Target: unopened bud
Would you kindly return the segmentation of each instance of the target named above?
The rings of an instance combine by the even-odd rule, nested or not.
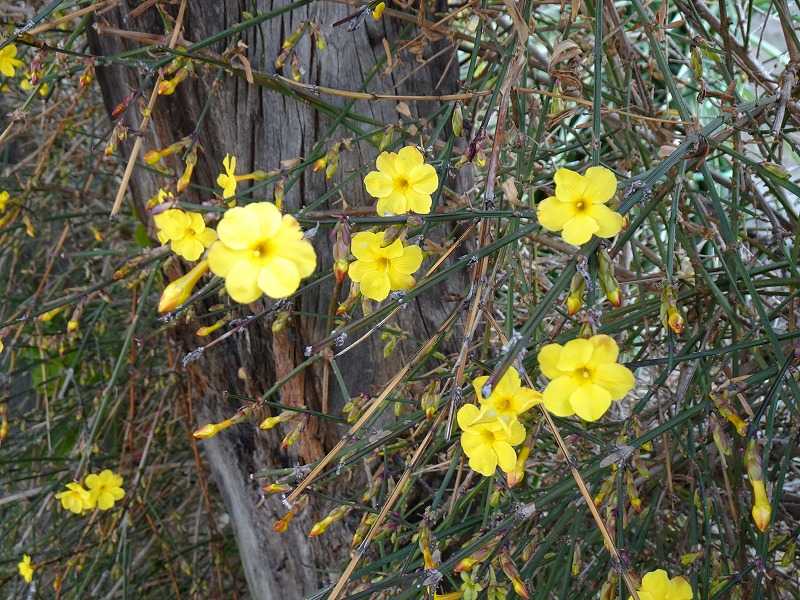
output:
[[[512,583],[513,588],[517,595],[526,600],[530,598],[528,591],[508,551],[504,549],[500,554],[500,564],[503,571]]]
[[[513,469],[507,473],[507,483],[510,488],[516,486],[523,481],[525,470],[525,465],[531,449],[526,445],[520,449],[517,456],[517,460]]]
[[[457,103],[453,111],[451,121],[451,125],[453,133],[456,137],[461,137],[463,130],[463,117],[461,105],[460,103]]]
[[[598,272],[600,281],[600,285],[606,297],[613,306],[618,307],[622,306],[622,296],[620,287],[614,275],[614,266],[608,253],[604,248],[597,251],[598,265]]]
[[[191,150],[185,158],[185,167],[183,172],[176,184],[176,189],[179,193],[185,190],[189,185],[197,160],[197,146],[193,146]]]
[[[570,286],[570,290],[566,301],[567,311],[569,316],[573,316],[580,310],[584,303],[585,283],[584,277],[579,273],[575,273],[572,278]]]
[[[268,430],[273,428],[279,424],[287,421],[293,418],[297,413],[290,411],[282,411],[279,415],[267,418],[263,420],[259,426],[263,430]]]
[[[202,260],[186,274],[168,284],[161,296],[158,307],[158,312],[162,313],[174,310],[189,298],[195,286],[199,280],[209,269],[207,260]]]
[[[676,335],[680,335],[683,331],[685,326],[685,321],[676,301],[674,289],[669,286],[665,286],[661,298],[660,315],[663,326],[673,331]]]
[[[212,438],[222,431],[235,424],[235,420],[231,419],[227,419],[218,423],[210,423],[205,425],[193,432],[193,437],[200,440]]]
[[[763,533],[768,529],[771,518],[771,505],[766,490],[764,479],[761,457],[758,446],[755,440],[751,439],[748,443],[746,448],[744,460],[749,480],[753,490],[754,499],[751,514],[755,523],[757,528]]]
[[[284,493],[292,489],[288,484],[274,483],[270,483],[262,486],[262,491],[267,494],[273,494]]]

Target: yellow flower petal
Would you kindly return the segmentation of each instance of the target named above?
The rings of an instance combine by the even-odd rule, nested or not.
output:
[[[598,223],[592,218],[584,214],[579,214],[565,223],[563,228],[562,237],[567,242],[576,246],[580,246],[589,241],[594,233],[599,229]]]
[[[233,300],[242,304],[248,304],[258,299],[263,294],[258,285],[258,278],[260,270],[257,264],[249,260],[245,259],[237,261],[233,264],[225,276],[225,286],[228,293]]]
[[[404,253],[404,249],[403,242],[399,239],[393,240],[393,242],[386,246],[380,245],[375,253],[382,258],[388,259],[392,262],[402,257]],[[383,244],[383,239],[381,239],[381,244]]]
[[[573,415],[575,411],[569,401],[569,399],[578,386],[573,377],[569,375],[565,375],[557,378],[550,382],[545,389],[543,395],[543,402],[546,409],[555,415],[561,417],[565,417]]]
[[[561,201],[555,197],[548,197],[537,205],[537,218],[540,224],[546,229],[550,231],[560,231],[566,223],[577,215],[574,204]]]
[[[509,430],[509,437],[508,442],[513,446],[517,446],[525,440],[526,434],[524,426],[518,421],[516,420],[511,423]]]
[[[486,399],[483,397],[483,393],[482,391],[483,387],[488,380],[490,376],[480,376],[473,379],[472,384],[475,393],[476,399],[479,403],[484,403]]]
[[[228,247],[222,242],[218,241],[211,245],[208,256],[209,267],[214,274],[223,277],[227,276],[234,264],[245,259],[250,251],[246,250],[237,251]]]
[[[562,202],[572,203],[577,202],[584,197],[584,191],[586,187],[586,182],[583,176],[576,172],[565,168],[559,168],[554,175],[555,188],[555,196]]]
[[[242,214],[258,223],[259,227],[259,237],[263,239],[274,236],[287,225],[292,229],[299,230],[299,226],[294,218],[290,215],[282,215],[279,209],[272,202],[257,202],[246,205]]]
[[[376,171],[372,171],[365,176],[364,180],[365,188],[370,195],[377,198],[382,198],[390,195],[393,190],[393,182],[391,177],[382,172]]]
[[[391,268],[400,273],[409,274],[415,273],[420,267],[423,260],[423,254],[421,249],[415,245],[411,245],[404,248],[401,256],[391,259]]]
[[[568,372],[582,368],[587,365],[592,356],[595,348],[589,340],[582,338],[578,338],[569,341],[565,344],[561,353],[556,367],[562,371]]]
[[[468,457],[480,452],[484,445],[481,435],[476,431],[472,430],[462,431],[461,438],[461,445]]]
[[[215,230],[207,227],[196,237],[207,249],[217,238],[217,235]]]
[[[373,260],[376,258],[374,249],[379,248],[383,241],[383,233],[378,234],[371,232],[359,232],[352,237],[351,244],[351,251],[357,259],[364,259]]]
[[[251,248],[258,244],[261,238],[262,225],[253,212],[240,205],[227,210],[223,218],[217,226],[217,232],[220,240],[232,250],[242,250]]]
[[[615,174],[605,167],[597,166],[588,168],[584,175],[585,187],[583,197],[588,201],[595,204],[608,202],[615,194],[617,187],[617,182]]]
[[[383,173],[392,178],[396,175],[394,164],[397,158],[397,153],[385,151],[379,154],[376,160],[376,166],[379,172]]]
[[[584,420],[592,422],[601,418],[611,405],[611,394],[604,388],[592,383],[580,385],[571,395],[570,398],[570,403],[576,414]]]
[[[376,205],[376,211],[379,216],[386,216],[390,214],[395,215],[401,215],[408,212],[408,207],[405,195],[394,190],[390,195],[379,199]]]
[[[545,345],[541,348],[537,356],[538,362],[542,373],[549,379],[554,379],[566,373],[557,367],[562,351],[562,345],[553,343]]]
[[[415,166],[411,171],[408,178],[412,188],[416,193],[429,195],[434,193],[438,188],[438,175],[435,168],[432,165],[426,164]]]
[[[371,271],[364,275],[360,283],[362,294],[368,298],[378,301],[382,301],[389,295],[390,289],[390,281],[387,272]]]
[[[611,399],[616,400],[621,399],[634,388],[635,380],[633,373],[629,369],[622,365],[614,363],[600,365],[596,369],[593,378],[594,383],[608,391]]]
[[[598,228],[595,233],[598,237],[607,238],[615,236],[621,231],[623,223],[623,219],[622,215],[610,209],[606,206],[602,204],[595,204],[590,206],[587,212],[587,216],[595,220],[597,224]]]
[[[692,600],[693,596],[693,590],[687,580],[679,576],[671,579],[670,582],[668,596],[669,600]]]
[[[294,262],[288,259],[276,256],[270,259],[267,265],[262,267],[259,272],[257,282],[259,288],[268,296],[272,298],[283,298],[289,296],[298,289],[301,278],[300,274]]]
[[[412,188],[408,188],[405,193],[407,209],[412,212],[419,214],[429,214],[432,206],[432,198],[430,194],[424,193],[419,193]]]
[[[353,282],[360,282],[366,273],[375,268],[373,261],[357,260],[349,264],[347,274]]]
[[[415,278],[410,275],[402,273],[391,267],[387,270],[387,273],[391,290],[408,290],[413,288],[416,282]]]
[[[199,259],[205,249],[202,243],[194,237],[185,237],[178,240],[173,240],[171,243],[171,248],[176,254],[189,261],[195,261]]]
[[[493,449],[497,456],[497,463],[503,471],[507,473],[513,470],[516,464],[516,453],[510,444],[506,442],[495,442],[493,445]]]
[[[654,595],[657,597],[663,597],[667,594],[669,587],[669,580],[667,572],[663,569],[659,569],[645,574],[642,580],[642,590]]]
[[[461,429],[466,430],[470,428],[476,420],[478,420],[480,416],[480,409],[475,404],[465,404],[457,411],[457,421]]]
[[[599,334],[591,337],[589,340],[593,347],[593,352],[588,365],[594,367],[608,363],[616,363],[618,356],[618,346],[614,339],[607,335],[603,334]]]
[[[491,451],[486,451],[469,456],[469,464],[470,468],[482,475],[489,477],[493,476],[496,470],[497,464],[497,455]]]
[[[398,151],[396,160],[394,162],[395,173],[409,176],[415,167],[422,165],[424,162],[424,158],[418,149],[414,146],[406,146]]]

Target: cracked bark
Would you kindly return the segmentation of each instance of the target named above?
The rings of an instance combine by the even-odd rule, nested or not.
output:
[[[313,422],[299,456],[280,452],[281,433],[259,431],[254,423],[236,426],[201,445],[229,514],[252,598],[301,598],[332,582],[348,556],[350,535],[345,524],[312,541],[305,536],[312,523],[326,514],[334,505],[315,498],[282,536],[273,532],[272,523],[286,511],[277,497],[262,499],[252,474],[262,469],[292,466],[318,457],[338,434]],[[200,67],[197,76],[182,83],[173,96],[159,98],[143,148],[161,148],[192,132],[210,93],[209,110],[199,130],[200,152],[193,183],[213,189],[225,152],[237,155],[241,170],[278,168],[281,160],[309,155],[314,145],[326,135],[331,141],[354,135],[340,127],[331,137],[327,131],[333,121],[305,104],[225,74],[215,91],[211,87],[217,70]],[[257,322],[223,344],[208,351],[183,374],[198,420],[189,427],[229,417],[246,400],[264,392],[277,378],[302,360],[302,347],[323,337],[320,320],[304,319],[279,336],[273,336],[268,323]],[[248,45],[247,55],[254,69],[271,73],[283,39],[305,19],[321,24],[329,46],[324,52],[312,50],[307,35],[297,47],[302,66],[317,85],[359,90],[363,85],[361,68],[371,68],[375,56],[383,58],[382,38],[398,39],[399,28],[387,21],[369,22],[353,32],[329,26],[347,14],[347,5],[313,2],[242,32],[240,39]],[[390,360],[383,361],[380,341],[373,339],[348,354],[340,366],[351,394],[375,393],[441,321],[450,306],[442,300],[444,289],[420,298],[417,309],[402,311],[397,324],[409,334]],[[255,15],[288,5],[284,0],[247,2],[189,0],[184,36],[190,42],[202,40],[242,21],[242,9]],[[404,94],[448,93],[454,89],[456,70],[451,67],[443,83],[434,91],[449,57],[447,52],[406,79],[400,87],[380,75],[366,86],[373,91]],[[116,65],[98,68],[98,78],[109,110],[134,89],[150,92],[140,71]],[[135,2],[125,1],[100,18],[116,28],[160,34],[164,33],[153,8],[136,18],[127,16]],[[321,379],[319,369],[295,378],[281,393],[282,401],[319,408]],[[329,190],[323,175],[306,170],[284,200],[287,211],[296,210]],[[139,167],[131,180],[127,201],[139,209],[167,180]],[[376,150],[368,144],[358,144],[353,152],[343,154],[337,179],[375,158]],[[136,47],[118,36],[92,34],[90,42],[95,53],[109,55]],[[357,102],[354,109],[383,123],[397,122],[394,104]],[[326,313],[331,287],[307,292],[296,307],[308,313]],[[358,178],[342,190],[351,205],[370,205]],[[178,330],[171,339],[180,355],[196,346],[190,331]],[[321,269],[327,269],[331,263],[326,235],[315,240]],[[464,293],[466,280],[454,276],[447,284],[454,293]],[[402,76],[418,66],[414,57],[406,52]],[[191,189],[185,196],[191,202],[208,201],[208,196]],[[331,388],[331,409],[337,413],[344,400]],[[218,54],[237,41],[233,37],[208,49]],[[424,103],[417,108],[429,115],[438,106]],[[136,127],[139,117],[127,114],[128,125]],[[329,103],[342,107],[346,100],[334,97]],[[263,189],[253,199],[272,199]],[[442,40],[427,50],[428,55],[441,48]],[[179,169],[177,159],[169,166]]]

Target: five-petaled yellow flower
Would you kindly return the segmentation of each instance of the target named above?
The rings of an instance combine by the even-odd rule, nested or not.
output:
[[[213,229],[206,227],[203,217],[200,213],[192,212],[186,212],[180,209],[169,209],[154,216],[154,222],[158,230],[157,234],[159,241],[163,244],[171,241],[171,248],[175,253],[189,261],[194,261],[200,258],[204,250],[216,240],[217,235]]]
[[[545,345],[538,353],[538,360],[542,373],[551,380],[543,392],[543,405],[556,416],[565,417],[575,414],[587,421],[595,421],[601,418],[611,405],[611,401],[621,399],[633,388],[635,380],[631,371],[617,362],[618,346],[612,338],[606,335],[596,335],[588,339],[574,339],[564,345],[552,344]]]
[[[223,160],[223,166],[225,170],[225,173],[219,173],[217,180],[217,185],[223,188],[223,198],[228,199],[236,194],[237,180],[235,173],[237,160],[236,157],[227,153]]]
[[[97,474],[91,474],[86,477],[85,482],[89,492],[90,502],[91,508],[96,507],[102,510],[107,510],[113,507],[114,503],[124,497],[125,493],[122,487],[123,479],[120,475],[115,474],[110,470],[106,469]]]
[[[405,246],[399,238],[384,246],[385,232],[361,232],[352,237],[351,251],[357,259],[349,265],[348,274],[352,280],[359,283],[361,292],[365,297],[378,301],[384,300],[391,291],[409,289],[414,286],[415,280],[412,274],[418,270],[423,260],[422,250],[416,245]]]
[[[401,215],[410,212],[427,215],[430,211],[432,202],[431,195],[438,187],[438,176],[433,166],[426,164],[420,151],[415,146],[406,146],[397,153],[391,152],[383,152],[377,157],[376,164],[378,170],[367,174],[364,181],[367,192],[378,199],[376,209],[378,214],[382,216],[389,214]]]
[[[500,380],[492,390],[488,398],[483,398],[483,388],[489,377],[481,376],[474,379],[472,383],[478,400],[486,416],[493,416],[500,419],[501,423],[508,426],[517,419],[517,417],[542,401],[542,395],[537,391],[526,387],[522,387],[519,374],[514,368],[508,368]]]
[[[516,419],[507,424],[502,423],[496,416],[492,416],[474,404],[464,404],[457,413],[457,422],[462,430],[461,439],[462,448],[469,459],[470,468],[487,477],[494,475],[497,465],[506,473],[512,472],[516,465],[517,456],[513,447],[523,442],[525,438],[525,430],[522,424]]]
[[[562,231],[562,238],[569,243],[578,246],[588,242],[594,235],[604,238],[609,238],[619,233],[623,224],[623,216],[604,205],[616,194],[617,182],[614,173],[603,167],[590,167],[583,176],[569,169],[561,168],[557,170],[554,177],[555,185],[555,196],[548,197],[537,206],[537,217],[542,226],[549,231]]]
[[[75,482],[71,482],[66,485],[67,490],[58,493],[54,496],[60,501],[63,508],[75,514],[81,514],[84,510],[88,510],[92,508],[92,503],[90,493],[79,483]]]
[[[670,579],[666,571],[660,569],[644,574],[641,585],[637,592],[640,600],[693,600],[693,592],[691,586],[683,577],[679,576]],[[631,600],[632,596],[628,598]]]
[[[10,44],[1,50],[0,51],[0,73],[7,77],[15,77],[15,69],[23,65],[22,61],[16,58],[17,54],[17,48],[15,44]]]
[[[26,583],[31,583],[35,567],[31,561],[31,557],[27,554],[23,554],[23,558],[18,564],[18,571],[19,575],[23,578]]]
[[[267,202],[259,202],[228,209],[217,227],[219,240],[212,245],[208,255],[209,266],[213,273],[224,278],[227,292],[234,301],[245,304],[253,302],[264,294],[272,298],[285,298],[296,291],[302,279],[312,274],[316,266],[316,254],[310,242],[304,239],[302,230],[295,218],[290,215],[282,215],[274,204]]]

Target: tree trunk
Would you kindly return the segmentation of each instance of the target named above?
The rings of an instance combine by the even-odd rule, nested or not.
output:
[[[240,424],[201,444],[231,519],[252,598],[301,598],[332,582],[348,557],[350,536],[345,525],[313,540],[306,537],[311,525],[334,506],[315,497],[284,534],[274,533],[273,522],[287,511],[277,496],[264,498],[254,474],[260,470],[294,466],[318,459],[338,434],[310,419],[298,451],[287,454],[279,449],[283,431],[262,432],[252,423]],[[331,134],[332,119],[298,98],[291,98],[226,73],[216,86],[212,86],[218,70],[197,64],[196,75],[179,85],[176,94],[159,98],[144,140],[144,149],[162,148],[193,132],[207,103],[207,111],[198,129],[201,151],[192,183],[212,190],[226,152],[238,156],[238,172],[278,169],[282,160],[310,156],[318,141],[327,144],[356,134],[340,126]],[[302,317],[276,336],[263,318],[206,352],[181,374],[197,420],[190,427],[231,417],[247,399],[255,399],[303,359],[303,348],[325,336],[324,319]],[[320,53],[306,35],[297,47],[306,82],[343,89],[360,90],[376,62],[385,59],[383,37],[393,44],[399,37],[399,26],[387,19],[377,23],[370,20],[353,31],[331,25],[348,14],[349,6],[330,2],[311,2],[261,23],[206,49],[219,55],[241,38],[253,69],[272,73],[284,39],[303,21],[312,21],[321,26],[329,47]],[[340,366],[351,394],[375,393],[443,319],[447,307],[441,289],[401,311],[396,324],[410,335],[389,360],[384,360],[377,335],[348,354]],[[380,73],[365,86],[371,91],[400,94],[440,94],[453,90],[458,66],[448,49],[439,58],[422,66],[410,52],[399,55],[404,62],[387,76]],[[203,40],[248,18],[241,11],[256,15],[289,5],[286,0],[248,2],[189,0],[183,35],[188,44]],[[99,17],[91,42],[95,53],[109,55],[136,48],[137,43],[103,29],[104,24],[122,30],[163,34],[161,20],[153,7],[136,17],[129,17],[132,2],[122,1],[119,7]],[[109,111],[135,89],[148,98],[153,81],[141,71],[117,64],[98,68],[98,76]],[[281,389],[280,402],[321,409],[321,368],[306,371]],[[323,174],[306,169],[285,197],[284,209],[290,213],[322,196],[330,187]],[[144,201],[170,182],[167,178],[137,166],[127,194],[141,215]],[[360,143],[344,154],[334,182],[357,168],[373,162],[377,151],[370,144]],[[358,102],[351,109],[384,124],[398,121],[394,102]],[[330,284],[306,292],[296,307],[306,313],[326,314],[331,293]],[[360,178],[354,178],[345,191],[349,205],[372,206],[375,202],[366,196]],[[322,227],[315,240],[319,269],[329,270],[331,263],[327,231]],[[179,355],[197,346],[196,323],[173,336]],[[180,199],[198,203],[210,201],[209,195],[191,187]],[[332,386],[330,411],[337,415],[345,399]],[[133,107],[122,118],[135,130],[142,115]],[[241,316],[263,309],[263,305],[232,309]],[[463,293],[464,283],[457,278],[449,283],[451,290]],[[346,98],[322,98],[334,105],[345,106]],[[432,55],[445,41],[426,47],[424,55]],[[436,103],[422,103],[418,109],[433,112]],[[272,199],[262,189],[254,194],[254,199]],[[177,157],[169,166],[181,169]],[[357,124],[363,132],[372,126]]]

